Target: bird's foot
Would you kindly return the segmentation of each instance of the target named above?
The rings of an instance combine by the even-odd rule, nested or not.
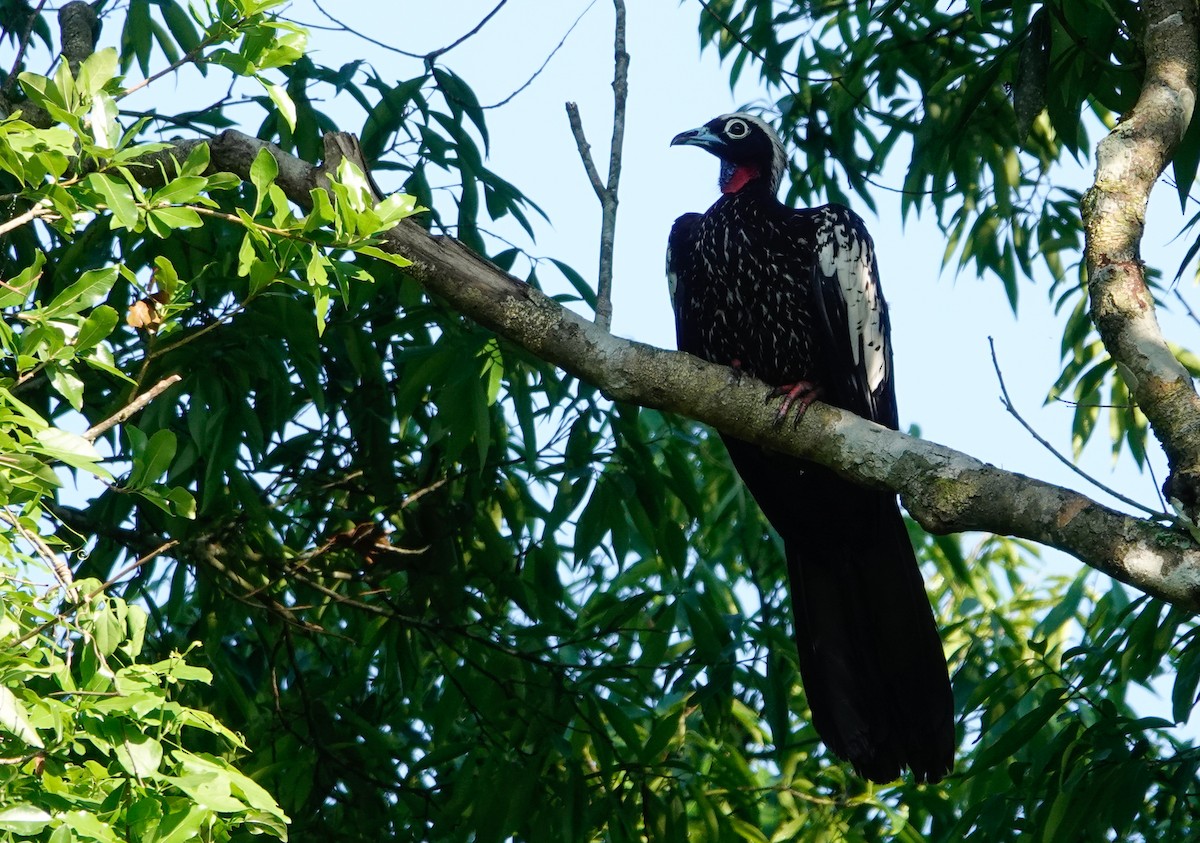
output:
[[[734,357],[729,364],[730,371],[728,383],[733,384],[740,385],[743,377],[747,373],[740,359]]]
[[[792,384],[785,384],[774,388],[767,396],[765,403],[769,403],[773,399],[782,395],[783,399],[776,414],[775,425],[780,426],[794,406],[796,409],[793,418],[793,424],[798,425],[809,406],[820,396],[821,388],[818,384],[808,381],[798,381]]]

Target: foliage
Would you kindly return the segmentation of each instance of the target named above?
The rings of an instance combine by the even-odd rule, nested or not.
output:
[[[256,783],[236,770],[225,757],[232,750],[246,750],[243,740],[206,712],[181,704],[177,699],[186,685],[212,682],[210,671],[189,665],[178,652],[154,663],[138,663],[148,623],[145,611],[105,592],[95,580],[76,581],[67,598],[68,611],[56,616],[49,599],[15,579],[16,569],[6,568],[0,580],[0,638],[4,643],[0,664],[0,754],[0,831],[9,839],[123,841],[243,840],[256,833],[287,839],[286,819],[272,797]]]
[[[796,669],[779,548],[718,446],[692,423],[611,403],[591,389],[429,299],[371,238],[403,216],[421,215],[532,283],[559,274],[589,304],[591,291],[569,265],[548,264],[488,236],[488,222],[508,218],[532,235],[537,207],[487,165],[487,115],[468,84],[434,56],[393,82],[364,61],[320,67],[306,51],[305,32],[277,17],[276,3],[132,1],[121,22],[121,50],[98,52],[73,73],[21,74],[19,91],[53,118],[48,128],[12,116],[0,124],[0,193],[10,197],[0,266],[0,496],[8,512],[59,558],[72,553],[76,576],[118,580],[127,601],[124,618],[148,612],[144,644],[154,668],[121,662],[110,677],[79,654],[74,687],[139,680],[135,692],[101,700],[55,696],[48,649],[12,654],[7,682],[39,733],[62,704],[105,705],[103,741],[81,742],[119,778],[89,784],[124,798],[76,809],[108,822],[148,800],[165,816],[206,811],[213,839],[220,823],[263,822],[263,831],[282,833],[281,817],[250,781],[272,793],[302,840],[1184,839],[1196,808],[1196,752],[1170,736],[1167,723],[1137,719],[1127,697],[1132,688],[1174,670],[1174,719],[1185,720],[1196,696],[1200,654],[1192,624],[1181,615],[1085,575],[1063,581],[1036,576],[1036,553],[1011,541],[933,538],[915,531],[950,653],[963,738],[958,773],[942,787],[871,787],[828,757],[809,724]],[[766,82],[795,88],[782,98],[785,120],[809,159],[830,165],[792,173],[796,192],[839,195],[833,165],[871,177],[911,138],[914,190],[933,190],[931,201],[962,260],[996,273],[1016,296],[1018,274],[1040,257],[1060,280],[1079,245],[1074,197],[1051,185],[1061,154],[1087,154],[1085,109],[1106,118],[1127,86],[1130,44],[1100,27],[1082,47],[1071,39],[1075,11],[1042,12],[1052,62],[1072,69],[1063,100],[1038,113],[1023,133],[998,84],[1020,64],[1020,37],[1032,25],[1032,6],[967,3],[966,12],[943,13],[927,3],[868,5],[710,2],[700,32],[729,51],[735,73],[763,57]],[[274,159],[260,155],[249,183],[211,171],[208,147],[192,145],[176,175],[149,188],[135,162],[184,128],[192,135],[257,121],[257,136],[314,161],[327,129],[355,129],[379,178],[403,189],[377,206],[361,173],[341,172],[302,216],[274,183]],[[138,70],[152,89],[166,64],[229,93],[216,106],[182,103],[171,115],[127,106]],[[163,778],[138,780],[113,734],[177,742],[183,722],[215,736],[203,754],[176,744],[163,752]],[[136,656],[93,643],[126,603],[98,595],[54,641],[78,640],[76,652]],[[0,793],[7,802],[60,810],[27,760]],[[183,378],[129,421],[91,438],[75,432],[100,423],[173,373]],[[1069,354],[1092,340],[1081,309],[1068,322]],[[174,686],[169,701],[159,682],[212,672],[213,683]],[[238,744],[218,723],[238,723],[250,752],[227,764]],[[791,74],[835,73],[837,83],[802,82]],[[357,106],[353,118],[326,112],[334,99]],[[214,775],[216,791],[179,783]],[[1116,86],[1110,102],[1083,85]]]

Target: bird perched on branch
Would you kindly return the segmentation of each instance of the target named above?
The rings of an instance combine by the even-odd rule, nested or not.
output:
[[[837,203],[810,209],[790,209],[775,197],[788,158],[776,133],[761,118],[736,112],[675,136],[671,145],[696,145],[720,158],[720,197],[705,214],[687,213],[675,222],[669,238],[667,265],[680,349],[767,382],[781,398],[780,421],[791,411],[797,419],[816,398],[894,429],[898,427],[888,313],[880,288],[873,243],[860,217]],[[824,467],[775,453],[722,434],[733,464],[785,544],[801,676],[817,732],[834,754],[849,761],[859,774],[878,782],[892,781],[907,767],[918,782],[937,782],[952,768],[954,747],[953,701],[941,641],[895,494],[857,486]]]

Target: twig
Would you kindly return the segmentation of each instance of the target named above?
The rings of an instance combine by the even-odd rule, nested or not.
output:
[[[501,0],[498,4],[471,30],[447,46],[430,52],[424,56],[426,66],[431,68],[437,58],[460,45],[480,31],[500,10],[506,4],[508,0]]]
[[[193,63],[214,38],[210,38],[195,47],[182,57],[161,70],[129,87],[124,89],[116,96],[117,100],[123,99],[163,77],[190,63]]]
[[[73,587],[73,575],[69,568],[39,535],[26,529],[18,517],[12,514],[5,506],[0,512],[0,520],[9,523],[33,549],[36,554],[45,562],[61,585],[66,589],[71,599],[75,599]]]
[[[1189,318],[1199,326],[1200,326],[1200,319],[1184,297],[1178,288],[1174,288],[1174,294],[1183,306]]]
[[[10,646],[17,646],[49,629],[64,620],[81,606],[86,604],[101,594],[129,573],[143,566],[178,544],[178,540],[170,540],[126,566],[81,599],[77,599],[72,595],[72,605],[70,609],[58,613],[50,620],[28,631],[14,642]]]
[[[373,45],[406,57],[416,59],[422,59],[424,55],[406,51],[395,47],[350,27],[324,8],[318,0],[314,0],[313,4],[321,14],[334,23],[343,31],[368,42]],[[312,26],[310,23],[305,26]]]
[[[427,494],[432,492],[443,486],[450,478],[444,477],[406,496],[400,507],[403,510]]]
[[[598,198],[603,202],[606,187],[597,170],[583,129],[577,104],[573,102],[567,102],[565,106],[572,131],[581,159],[590,182]]]
[[[567,39],[582,19],[591,9],[595,4],[596,0],[592,0],[576,18],[557,44],[550,52],[539,67],[524,83],[503,99],[490,105],[481,106],[483,110],[489,110],[499,108],[507,104],[529,87],[541,74],[553,58],[564,45]]]
[[[614,115],[607,184],[602,181],[592,158],[576,103],[566,102],[566,109],[573,134],[588,177],[601,204],[602,215],[595,323],[607,332],[610,328],[612,316],[612,281],[616,218],[618,207],[618,191],[622,158],[628,84],[629,55],[626,50],[626,9],[624,0],[613,0],[615,12],[614,37]]]
[[[56,213],[48,200],[44,199],[27,211],[0,224],[0,236],[5,234],[35,219],[47,216],[51,216]]]
[[[988,338],[993,364],[1002,394],[1002,403],[1007,411],[1020,423],[1033,438],[1068,468],[1090,483],[1114,498],[1149,515],[1154,518],[1175,521],[1174,517],[1163,512],[1158,511],[1123,495],[1086,473],[1061,453],[1049,442],[1045,439],[1018,413],[1009,396],[998,361],[993,337]]]
[[[615,18],[614,33],[614,77],[612,85],[614,93],[614,113],[607,189],[606,193],[607,201],[603,203],[600,261],[597,297],[597,322],[605,331],[610,329],[612,314],[612,286],[616,217],[618,206],[618,190],[622,159],[628,85],[629,54],[626,50],[626,12],[624,0],[614,0]]]
[[[161,380],[148,390],[135,398],[130,403],[113,415],[90,428],[82,435],[85,440],[92,442],[112,427],[125,421],[144,408],[167,389],[182,379],[180,375],[174,374]]]

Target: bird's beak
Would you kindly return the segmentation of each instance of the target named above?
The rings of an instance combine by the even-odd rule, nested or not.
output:
[[[694,145],[710,151],[715,150],[724,145],[722,139],[705,126],[689,130],[676,135],[669,145]]]

